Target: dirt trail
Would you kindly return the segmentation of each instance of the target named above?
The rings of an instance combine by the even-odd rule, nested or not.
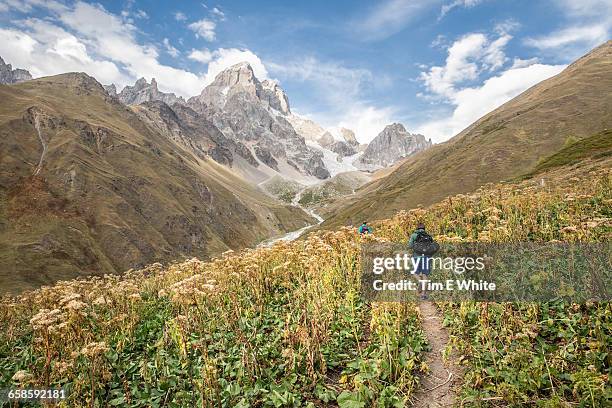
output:
[[[420,387],[412,399],[414,407],[425,408],[452,407],[456,403],[457,390],[461,383],[462,371],[460,367],[454,364],[455,358],[451,355],[447,364],[442,360],[442,353],[448,344],[449,338],[448,333],[442,325],[442,317],[432,301],[421,301],[419,305],[423,321],[422,326],[432,350],[426,354],[425,360],[431,371],[421,378]]]

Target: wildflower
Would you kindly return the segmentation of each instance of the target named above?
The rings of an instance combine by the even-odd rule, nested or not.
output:
[[[72,293],[70,294],[65,296],[60,299],[60,305],[62,306],[72,301],[81,299],[81,295],[80,294]]]
[[[107,302],[104,296],[100,296],[94,300],[93,303],[95,305],[105,305]]]
[[[33,376],[24,370],[19,370],[13,375],[12,380],[20,383],[24,382],[32,377]]]
[[[102,354],[108,351],[109,349],[105,342],[92,342],[84,347],[81,351],[81,354],[85,355],[89,357],[94,357],[98,355]]]
[[[87,304],[78,300],[71,300],[71,301],[67,303],[64,307],[65,309],[73,311],[78,311],[83,309],[87,307]]]
[[[30,324],[36,329],[39,329],[48,327],[54,324],[60,320],[63,316],[59,309],[50,310],[46,309],[42,309],[30,320]]]
[[[73,366],[73,364],[71,363],[62,361],[55,364],[55,368],[58,372],[60,375],[64,374],[70,370]]]

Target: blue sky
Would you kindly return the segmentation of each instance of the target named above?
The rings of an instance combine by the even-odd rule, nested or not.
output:
[[[568,63],[609,38],[612,25],[612,0],[545,0],[539,1],[449,0],[316,1],[300,2],[274,1],[184,1],[178,2],[136,1],[123,2],[107,1],[95,2],[50,0],[0,0],[0,56],[15,67],[26,68],[36,77],[70,71],[85,71],[105,84],[116,83],[119,89],[141,77],[157,79],[160,89],[184,96],[195,96],[223,68],[243,60],[250,61],[258,77],[277,80],[287,92],[293,111],[317,121],[326,127],[343,126],[353,129],[361,141],[368,141],[391,121],[400,121],[411,131],[418,131],[438,142],[450,138],[479,117],[536,83],[561,71]]]

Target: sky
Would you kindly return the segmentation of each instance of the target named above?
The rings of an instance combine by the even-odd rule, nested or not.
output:
[[[186,97],[197,95],[224,68],[243,61],[250,62],[258,79],[275,79],[286,92],[293,111],[328,127],[342,126],[354,130],[360,142],[369,142],[389,123],[402,122],[409,132],[419,132],[436,142],[445,141],[488,112],[537,83],[558,73],[574,60],[610,38],[612,26],[612,0],[543,0],[539,1],[451,0],[335,0],[299,2],[260,0],[196,1],[162,2],[147,0],[120,1],[0,0],[0,56],[14,67],[27,69],[36,77],[75,71],[86,72],[103,84],[115,83],[119,90],[141,78],[156,78],[160,90]]]

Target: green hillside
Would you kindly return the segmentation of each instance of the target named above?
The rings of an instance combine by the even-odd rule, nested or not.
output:
[[[534,170],[526,175],[528,177],[557,167],[576,164],[588,158],[598,159],[607,157],[612,155],[612,130],[605,130],[592,136],[578,140],[572,141],[556,153],[539,161]]]

